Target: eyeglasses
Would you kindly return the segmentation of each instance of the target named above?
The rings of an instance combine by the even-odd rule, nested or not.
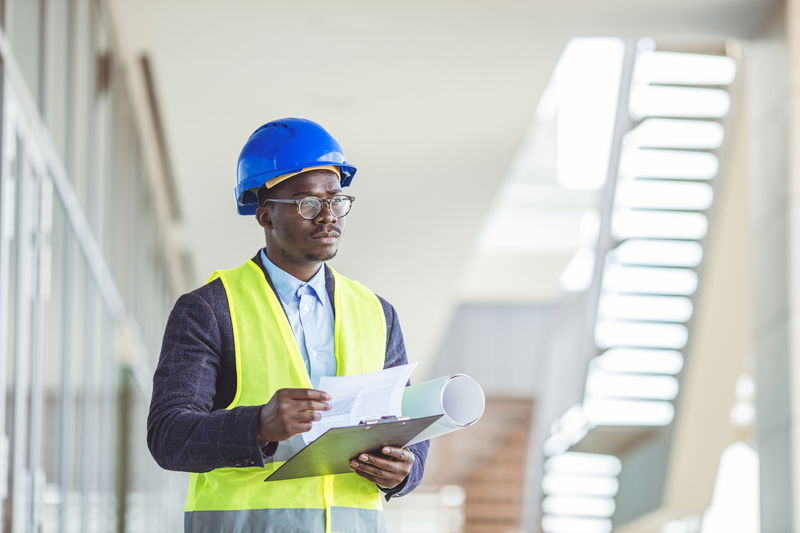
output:
[[[265,202],[269,202],[289,204],[296,204],[298,213],[305,219],[314,219],[321,213],[323,204],[327,204],[330,212],[334,217],[339,218],[346,216],[349,212],[356,197],[345,195],[337,195],[330,198],[325,199],[314,196],[307,196],[300,199],[266,199]]]

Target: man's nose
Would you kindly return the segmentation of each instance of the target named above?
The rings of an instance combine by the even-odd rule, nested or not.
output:
[[[330,206],[330,202],[323,202],[321,208],[320,212],[314,220],[320,223],[327,223],[334,222],[339,219],[333,214]]]

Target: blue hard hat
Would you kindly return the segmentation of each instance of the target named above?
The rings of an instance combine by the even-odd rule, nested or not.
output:
[[[285,174],[299,172],[306,168],[322,166],[334,166],[339,168],[342,188],[349,185],[357,169],[346,162],[344,154],[338,142],[320,125],[310,120],[297,118],[286,118],[267,123],[257,129],[249,138],[239,156],[237,167],[237,184],[234,190],[238,212],[242,215],[253,215],[258,206],[256,190],[268,182]]]

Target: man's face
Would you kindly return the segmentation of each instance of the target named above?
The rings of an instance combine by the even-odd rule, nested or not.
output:
[[[315,219],[305,219],[298,212],[296,204],[269,203],[257,209],[256,218],[265,230],[267,248],[271,257],[277,253],[277,258],[296,264],[314,264],[329,260],[336,255],[339,239],[344,229],[344,219],[333,216],[326,203]],[[320,198],[329,198],[342,192],[338,177],[334,172],[327,170],[313,170],[292,177],[275,186],[270,192],[269,197],[276,199],[301,199],[307,196],[316,196]]]

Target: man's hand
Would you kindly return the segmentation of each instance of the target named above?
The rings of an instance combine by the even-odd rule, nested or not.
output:
[[[328,394],[322,391],[311,389],[279,389],[268,402],[260,408],[258,438],[261,443],[283,441],[296,434],[305,432],[310,430],[313,422],[321,419],[321,415],[318,411],[330,410],[331,406],[327,401],[331,399]]]
[[[386,457],[381,457],[364,453],[360,454],[357,458],[350,461],[351,469],[357,474],[371,481],[384,488],[394,488],[404,480],[410,472],[415,459],[414,453],[405,448],[390,447],[386,446],[381,450]]]

